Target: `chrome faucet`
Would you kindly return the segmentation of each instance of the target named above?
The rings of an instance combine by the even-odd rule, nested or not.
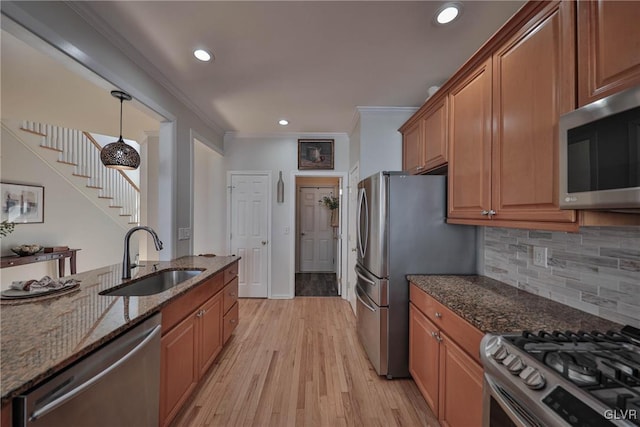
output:
[[[138,226],[130,229],[126,234],[124,240],[124,252],[122,268],[122,279],[130,279],[131,277],[130,245],[130,238],[133,233],[138,230],[145,230],[149,232],[153,237],[156,250],[160,251],[163,247],[163,243],[160,240],[156,232],[151,228],[147,226]]]

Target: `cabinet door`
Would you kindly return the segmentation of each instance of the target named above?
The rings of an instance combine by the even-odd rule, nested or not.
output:
[[[232,281],[227,284],[224,289],[223,300],[223,313],[227,313],[230,308],[237,302],[238,296],[238,279],[236,276]]]
[[[449,100],[449,112],[450,116],[449,129],[449,218],[488,219],[488,215],[482,215],[482,211],[489,211],[491,207],[491,122],[492,118],[491,93],[491,63],[489,59],[450,91]]]
[[[404,170],[412,174],[420,173],[424,171],[422,139],[422,119],[418,119],[411,127],[407,129],[403,135],[403,170]]]
[[[434,413],[437,418],[438,414],[438,395],[439,347],[439,343],[432,334],[438,332],[436,326],[422,313],[417,309],[413,303],[410,303],[409,342],[409,370],[411,375],[427,403]]]
[[[203,375],[212,363],[221,350],[223,345],[223,303],[222,292],[219,292],[202,306],[198,312],[198,335],[199,339],[198,356],[198,369],[199,377]]]
[[[197,339],[196,328],[196,318],[194,314],[189,316],[163,336],[161,340],[161,367],[160,390],[160,425],[168,425],[197,384],[199,376],[196,364]]]
[[[526,27],[519,32],[496,52],[493,58],[493,112],[495,119],[492,166],[492,207],[496,212],[494,219],[567,222],[575,221],[575,210],[559,210],[558,123],[560,115],[573,109],[575,104],[574,39],[574,3],[564,1],[550,4],[535,18],[534,24]]]
[[[640,4],[636,1],[624,1],[594,0],[578,2],[578,79],[579,105],[581,106],[626,88],[640,84]]]
[[[230,339],[233,332],[238,325],[239,317],[239,304],[237,301],[229,310],[224,316],[223,321],[223,339],[224,345]]]
[[[423,138],[424,160],[425,170],[429,170],[446,164],[448,159],[447,120],[447,97],[443,96],[440,100],[435,101],[433,106],[425,115],[423,122]]]
[[[482,414],[483,370],[481,366],[469,356],[446,335],[441,333],[442,341],[440,345],[440,387],[439,420],[443,426],[458,427],[482,426]]]

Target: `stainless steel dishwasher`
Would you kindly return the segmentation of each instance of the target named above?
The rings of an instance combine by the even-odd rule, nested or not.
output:
[[[158,426],[159,396],[161,316],[157,314],[90,354],[45,383],[14,399],[14,426],[26,426],[69,427],[73,426],[110,427],[116,426],[129,427]]]

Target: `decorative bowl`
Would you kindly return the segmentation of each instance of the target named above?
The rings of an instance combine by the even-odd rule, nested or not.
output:
[[[11,248],[11,250],[15,253],[20,256],[27,256],[35,254],[41,251],[43,248],[42,246],[35,244],[31,244],[33,245],[22,245],[15,247]]]

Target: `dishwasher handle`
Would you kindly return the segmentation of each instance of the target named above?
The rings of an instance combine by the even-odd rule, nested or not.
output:
[[[125,355],[110,366],[89,380],[42,407],[34,411],[28,420],[32,422],[45,415],[73,398],[77,395],[93,385],[107,375],[115,370],[127,361],[146,346],[155,336],[159,335],[161,331],[161,325],[156,325],[151,331],[141,342]]]

